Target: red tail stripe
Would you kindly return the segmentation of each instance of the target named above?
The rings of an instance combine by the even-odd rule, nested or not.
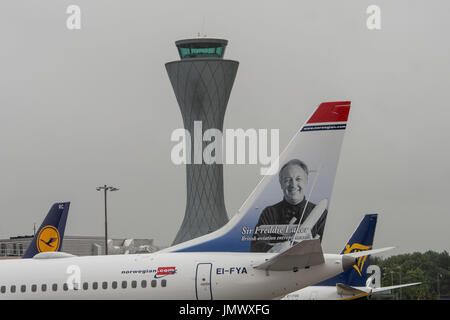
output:
[[[347,122],[351,101],[339,101],[337,102],[328,102],[322,103],[308,121],[307,123],[316,123],[337,122]]]

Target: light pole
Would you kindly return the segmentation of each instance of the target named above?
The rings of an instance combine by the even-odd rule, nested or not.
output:
[[[440,300],[440,285],[439,280],[442,276],[442,274],[438,273],[437,276],[437,286],[438,300]]]
[[[108,255],[108,242],[107,223],[107,191],[117,191],[120,189],[111,186],[103,185],[105,186],[100,186],[95,189],[98,191],[104,191],[104,198],[105,218],[105,255]]]

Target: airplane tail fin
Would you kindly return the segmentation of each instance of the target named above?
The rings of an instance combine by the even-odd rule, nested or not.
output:
[[[356,252],[369,250],[372,248],[378,215],[376,214],[366,214],[364,217],[350,239],[345,246],[341,253],[349,255],[353,253],[354,257],[357,258],[357,263],[353,267],[334,277],[317,284],[317,286],[333,286],[339,283],[351,286],[365,286],[367,279],[367,268],[370,264],[370,255],[360,256],[356,256]]]
[[[341,148],[350,108],[350,101],[340,101],[336,102],[326,102],[319,105],[308,120],[303,124],[276,161],[268,170],[273,175],[265,175],[235,216],[222,228],[209,234],[185,242],[166,249],[163,251],[206,252],[281,252],[302,240],[318,239],[322,240],[327,214]]]
[[[62,202],[53,204],[42,224],[35,235],[22,258],[33,258],[37,253],[45,252],[60,251],[62,244],[70,203],[71,202]]]

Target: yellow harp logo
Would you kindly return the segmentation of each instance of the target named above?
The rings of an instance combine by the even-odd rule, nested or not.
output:
[[[354,242],[351,246],[347,244],[345,249],[344,254],[348,253],[357,252],[368,250],[373,246],[366,246],[361,244],[355,243]],[[361,271],[368,256],[362,256],[364,257],[357,258],[357,264],[353,265],[353,266],[356,270],[360,276],[362,276]]]

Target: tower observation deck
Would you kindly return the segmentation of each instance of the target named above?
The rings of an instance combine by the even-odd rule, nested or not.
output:
[[[223,39],[200,38],[180,40],[175,42],[181,60],[169,62],[165,65],[183,118],[184,128],[191,133],[191,146],[194,146],[194,121],[201,121],[203,132],[209,129],[217,129],[223,132],[223,123],[226,109],[239,64],[237,61],[223,59],[228,41]],[[219,164],[194,163],[194,152],[190,152],[191,158],[186,167],[187,196],[185,214],[182,224],[173,243],[178,244],[214,231],[226,224],[228,219],[224,202],[223,179],[223,165]],[[208,144],[203,142],[202,150]]]

